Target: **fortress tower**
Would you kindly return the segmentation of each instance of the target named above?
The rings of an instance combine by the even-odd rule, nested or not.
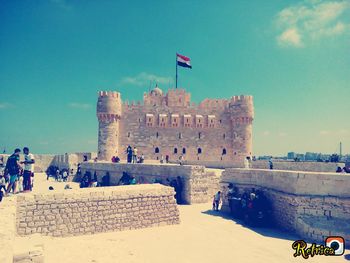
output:
[[[244,158],[252,156],[252,124],[254,117],[253,96],[242,96],[233,96],[229,104],[229,108],[231,124],[232,134],[232,146],[235,156],[237,160],[244,160]]]
[[[253,96],[234,96],[230,99],[224,99],[206,98],[198,104],[191,102],[191,94],[182,89],[170,89],[164,93],[157,85],[154,89],[144,94],[142,102],[122,102],[120,94],[116,92],[100,92],[97,105],[97,116],[99,121],[98,154],[99,160],[111,161],[112,156],[119,156],[122,160],[126,159],[125,151],[128,146],[137,147],[139,155],[143,154],[146,160],[159,160],[168,156],[171,162],[177,162],[182,155],[188,164],[201,164],[214,167],[243,167],[244,159],[248,156],[252,156],[252,124],[254,116]]]
[[[113,156],[118,155],[119,151],[119,129],[122,110],[121,99],[120,93],[112,91],[102,91],[97,95],[99,95],[97,105],[97,117],[99,122],[98,139],[98,159],[110,161]]]

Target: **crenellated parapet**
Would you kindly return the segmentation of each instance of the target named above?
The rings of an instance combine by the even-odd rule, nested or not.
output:
[[[97,113],[97,117],[99,121],[115,121],[120,119],[122,112],[122,105],[121,96],[119,92],[113,91],[102,91],[98,92]]]
[[[253,100],[253,96],[247,95],[242,95],[238,96],[233,96],[230,101],[229,106],[229,110],[232,116],[231,120],[235,122],[244,122],[242,123],[251,122],[254,118],[254,111]]]

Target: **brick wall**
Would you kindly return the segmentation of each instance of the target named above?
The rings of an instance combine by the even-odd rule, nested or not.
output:
[[[294,232],[298,234],[302,237],[310,240],[323,241],[326,236],[335,235],[343,236],[349,243],[350,239],[350,194],[348,190],[350,187],[350,176],[345,174],[327,173],[283,171],[248,169],[237,169],[231,168],[224,171],[221,182],[221,188],[224,193],[223,205],[222,209],[228,212],[227,189],[228,184],[232,183],[239,188],[240,192],[249,191],[253,188],[262,190],[270,202],[272,207],[273,222],[279,227],[288,231]]]
[[[112,231],[118,231],[173,224],[180,224],[179,212],[174,199],[174,192],[172,188],[156,184],[152,185],[140,185],[83,189],[58,193],[38,194],[17,196],[17,215],[16,219],[17,231],[18,235],[25,235],[39,233],[43,235],[58,236],[65,236],[89,234]]]

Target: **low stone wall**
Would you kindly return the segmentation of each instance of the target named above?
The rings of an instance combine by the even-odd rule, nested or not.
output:
[[[275,161],[273,159],[273,165],[275,170],[283,170],[300,171],[321,172],[335,172],[338,166],[343,167],[344,167],[345,163],[337,163],[315,162],[311,162],[304,161],[300,162],[290,161],[279,161],[281,160]],[[269,169],[269,164],[268,160],[258,160],[252,162],[252,168],[257,169]]]
[[[246,190],[250,191],[253,188],[261,190],[269,201],[272,207],[272,214],[274,223],[285,230],[294,232],[305,238],[322,242],[326,236],[335,235],[343,236],[348,241],[350,241],[350,176],[345,174],[329,173],[303,172],[249,169],[237,169],[231,168],[224,171],[221,182],[221,188],[224,194],[222,210],[229,211],[227,196],[227,187],[229,183],[233,183],[239,189],[241,193]]]
[[[211,200],[213,195],[218,189],[220,176],[216,173],[211,171],[207,171],[204,166],[176,165],[168,164],[125,164],[105,162],[86,162],[81,165],[82,173],[83,175],[88,170],[92,175],[96,174],[99,182],[102,182],[102,177],[109,173],[110,177],[110,185],[117,185],[124,171],[135,177],[138,183],[147,184],[152,183],[157,180],[162,182],[162,184],[168,184],[167,179],[170,181],[180,176],[183,185],[182,198],[186,204],[201,203],[205,203]]]
[[[156,184],[151,185],[141,185],[123,186],[103,188],[88,188],[57,193],[21,195],[17,197],[17,214],[16,219],[17,233],[20,235],[26,235],[38,233],[55,237],[100,233],[98,232],[116,231],[174,224],[180,224],[179,213],[174,197],[174,192],[172,188]]]

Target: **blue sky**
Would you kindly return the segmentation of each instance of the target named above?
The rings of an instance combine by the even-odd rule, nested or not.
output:
[[[179,85],[191,92],[193,101],[198,102],[207,97],[229,98],[233,95],[248,94],[254,96],[255,113],[253,146],[255,154],[285,154],[289,151],[303,152],[308,151],[331,153],[338,149],[338,144],[342,140],[344,152],[350,153],[350,124],[349,120],[350,104],[350,1],[285,1],[279,0],[259,1],[198,1],[73,1],[68,0],[8,1],[0,0],[0,147],[12,151],[13,147],[27,145],[36,153],[59,153],[79,151],[97,151],[97,123],[95,111],[98,90],[119,90],[124,100],[141,100],[144,91],[148,90],[151,79],[165,90],[174,83],[175,63],[175,52],[191,57],[193,70],[179,69]]]

